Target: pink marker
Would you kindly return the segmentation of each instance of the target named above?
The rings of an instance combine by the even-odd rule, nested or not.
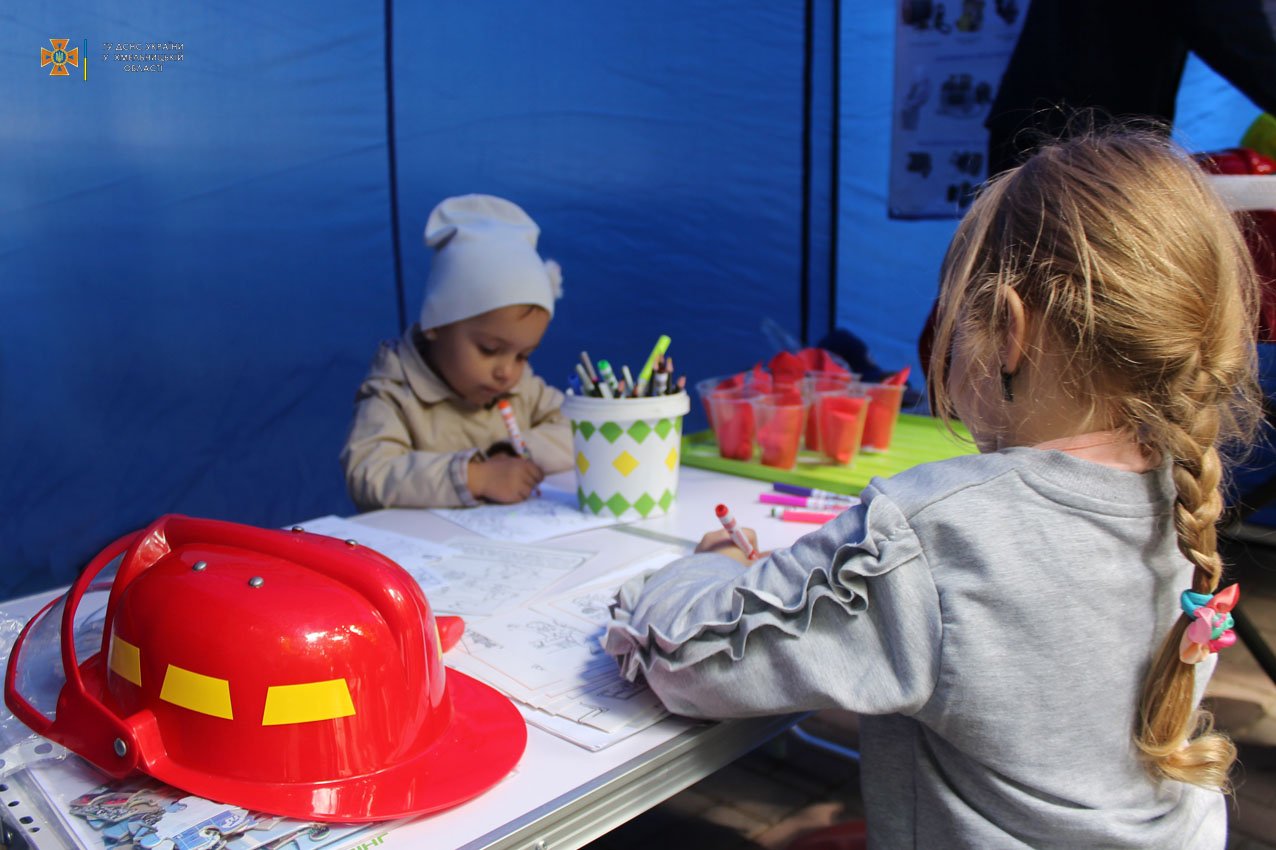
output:
[[[772,516],[788,522],[802,522],[816,524],[825,524],[840,515],[841,511],[821,511],[805,510],[790,508],[784,509],[777,507],[772,507]]]
[[[853,503],[843,499],[830,499],[818,496],[807,497],[781,493],[764,492],[759,495],[759,501],[766,504],[779,505],[791,507],[819,510],[841,510]]]
[[[723,503],[716,506],[715,512],[734,544],[743,551],[750,560],[757,558],[759,554],[754,548],[738,525],[735,519],[727,507]]]

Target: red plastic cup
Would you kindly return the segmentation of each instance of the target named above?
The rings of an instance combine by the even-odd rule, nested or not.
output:
[[[756,438],[761,450],[761,464],[782,469],[791,469],[795,467],[804,429],[805,406],[800,391],[792,391],[754,397],[753,402],[757,430]]]
[[[848,466],[852,464],[859,451],[866,421],[875,403],[866,395],[828,394],[820,399],[818,410],[821,450],[825,457],[835,463]]]
[[[864,390],[872,401],[864,428],[861,448],[866,452],[885,452],[890,448],[896,423],[899,415],[904,389],[903,385],[863,384]]]
[[[752,400],[757,394],[747,389],[716,390],[706,397],[711,421],[721,458],[747,461],[752,459],[754,448],[755,418]]]
[[[822,397],[828,394],[845,394],[855,379],[854,374],[841,372],[808,372],[803,381],[803,396],[807,406],[807,424],[805,438],[805,449],[813,451],[820,451],[818,406]]]
[[[700,399],[706,415],[710,428],[713,429],[713,417],[709,397],[713,393],[732,389],[737,390],[747,387],[750,382],[749,373],[738,373],[733,375],[722,375],[700,380],[695,383],[696,394]]]
[[[711,429],[713,428],[713,419],[711,407],[709,399],[710,395],[718,389],[718,385],[725,379],[721,377],[714,377],[705,379],[696,382],[695,387],[696,393],[702,404],[708,422]]]

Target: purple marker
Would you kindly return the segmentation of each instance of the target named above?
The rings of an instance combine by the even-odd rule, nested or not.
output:
[[[777,482],[772,485],[776,491],[796,496],[800,496],[844,503],[851,502],[855,497],[843,494],[795,485]]]

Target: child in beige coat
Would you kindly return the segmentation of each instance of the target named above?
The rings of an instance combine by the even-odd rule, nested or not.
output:
[[[564,397],[533,374],[526,360],[540,343],[561,292],[561,272],[555,262],[542,260],[536,250],[539,228],[521,208],[508,201],[484,194],[445,199],[430,213],[425,232],[425,243],[435,251],[419,321],[399,339],[383,343],[356,395],[354,419],[341,458],[350,495],[361,510],[389,507],[453,507],[525,500],[546,474],[571,467],[571,427],[558,411]],[[509,400],[528,449],[527,458],[516,453],[496,403]]]

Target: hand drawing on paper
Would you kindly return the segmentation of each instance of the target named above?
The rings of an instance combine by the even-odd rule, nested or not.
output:
[[[576,493],[543,486],[541,496],[511,505],[492,504],[460,509],[433,509],[432,512],[485,537],[518,542],[534,542],[585,530],[613,525],[619,522],[613,517],[592,515],[578,510]]]

